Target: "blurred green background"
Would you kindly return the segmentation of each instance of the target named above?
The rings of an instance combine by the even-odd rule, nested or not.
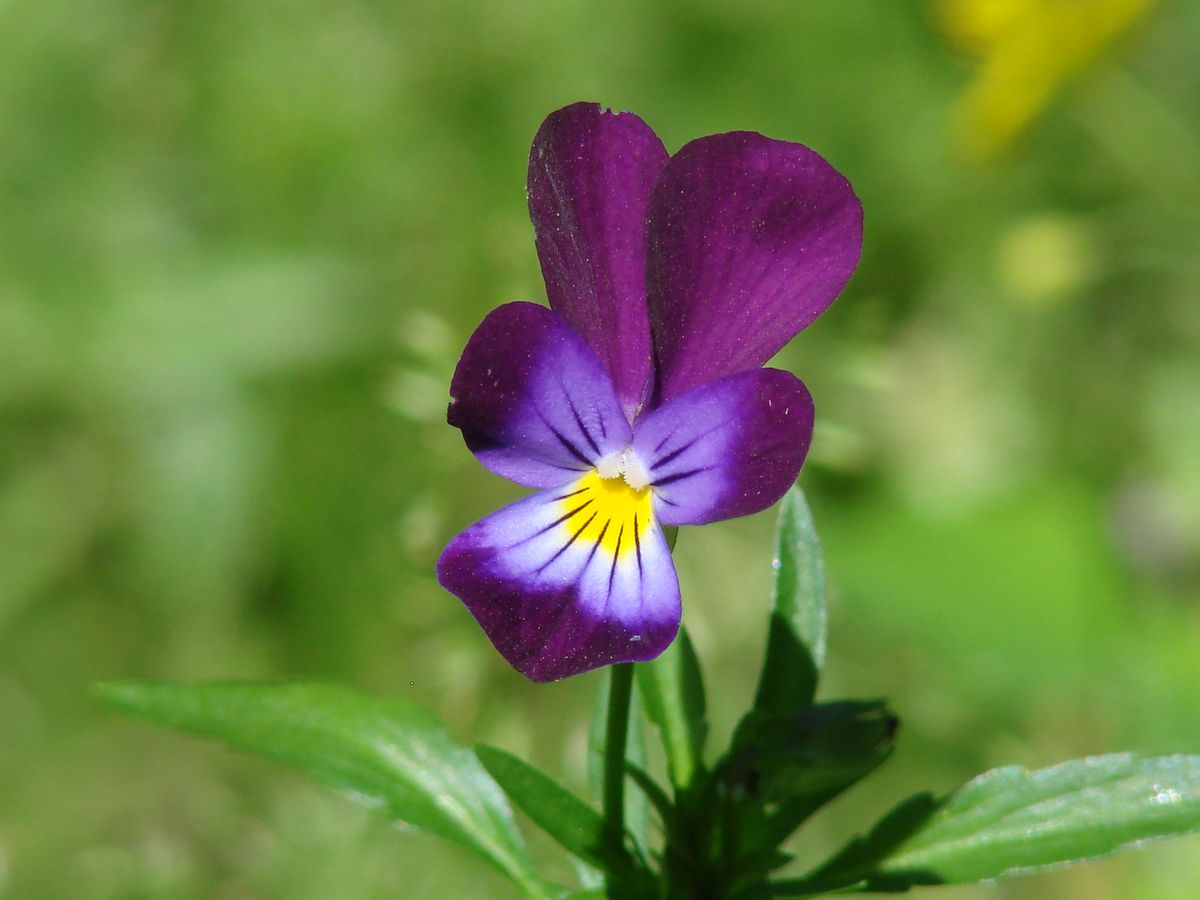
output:
[[[374,815],[270,764],[112,716],[86,696],[90,683],[112,678],[317,677],[417,699],[442,714],[457,735],[525,753],[581,787],[584,732],[598,673],[539,688],[507,669],[466,614],[432,579],[433,560],[450,535],[519,492],[479,467],[443,419],[449,375],[467,335],[486,311],[507,300],[544,298],[522,191],[528,143],[545,113],[580,98],[639,112],[673,149],[699,134],[745,128],[813,145],[853,180],[868,212],[864,263],[840,302],[780,355],[817,397],[819,428],[803,477],[826,545],[833,610],[827,697],[888,695],[905,721],[897,758],[805,832],[796,850],[808,860],[915,788],[950,789],[982,768],[1122,749],[1200,752],[1200,42],[1200,4],[1064,0],[646,2],[153,2],[149,0],[0,0],[0,896],[19,898],[340,898],[513,896],[490,870],[420,834],[400,834]],[[769,581],[771,514],[682,533],[677,551],[688,623],[709,674],[714,736],[723,739],[754,686]],[[941,890],[940,897],[1194,900],[1200,887],[1200,843],[1192,838],[1102,863],[989,888]],[[989,120],[1030,99],[1034,108],[1012,137]],[[1091,26],[1101,38],[1076,45],[1053,34]],[[1008,53],[1021,77],[985,77]]]

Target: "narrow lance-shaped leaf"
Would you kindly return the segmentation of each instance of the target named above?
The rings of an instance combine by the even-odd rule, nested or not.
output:
[[[755,709],[766,712],[786,712],[811,703],[815,696],[819,674],[824,661],[826,640],[825,582],[822,553],[810,510],[799,486],[793,486],[781,502],[776,538],[772,606],[764,665],[755,700]]]
[[[643,708],[649,721],[654,724],[660,733],[667,759],[669,776],[673,785],[680,790],[690,787],[703,767],[702,754],[707,725],[705,692],[698,659],[685,629],[681,628],[674,643],[653,662],[638,665],[635,671]]]
[[[938,881],[958,883],[979,881],[1056,864],[1102,856],[1135,842],[1200,830],[1200,756],[1139,757],[1127,754],[1116,754],[1075,760],[1037,771],[1012,766],[985,773],[950,796],[934,816],[880,865],[882,873],[898,876],[936,877]]]
[[[123,711],[161,724],[224,740],[227,744],[299,766],[319,781],[384,807],[392,818],[421,828],[472,850],[515,881],[531,897],[552,897],[555,892],[538,880],[503,793],[469,750],[456,743],[432,715],[403,699],[377,700],[337,686],[314,684],[211,683],[194,686],[131,682],[102,685],[97,691],[103,699]]]
[[[610,840],[603,817],[594,809],[543,772],[501,749],[481,744],[475,752],[482,764],[518,807],[536,824],[572,854],[601,870],[610,873],[630,892],[640,879],[632,859],[622,846]]]
[[[935,813],[941,803],[928,792],[911,796],[892,809],[867,834],[853,838],[839,851],[806,877],[772,882],[770,895],[777,897],[795,897],[822,896],[864,886],[877,891],[905,891],[915,883],[937,883],[937,879],[901,878],[882,883],[870,877],[876,873],[876,864],[909,838]]]

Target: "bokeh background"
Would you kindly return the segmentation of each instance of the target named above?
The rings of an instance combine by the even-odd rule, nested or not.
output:
[[[983,768],[1014,761],[1034,766],[1115,749],[1200,752],[1200,3],[1106,0],[559,2],[0,0],[0,896],[18,898],[424,898],[513,896],[487,868],[266,763],[112,716],[87,696],[88,684],[114,678],[322,678],[415,698],[442,714],[457,735],[525,753],[581,787],[584,732],[597,674],[539,688],[506,668],[459,605],[435,585],[432,562],[450,535],[518,492],[478,467],[443,419],[449,375],[466,337],[486,311],[507,300],[544,298],[522,193],[528,142],[546,112],[580,98],[640,112],[674,149],[698,134],[745,128],[814,145],[853,180],[868,212],[864,261],[843,298],[779,357],[813,389],[821,422],[803,478],[827,548],[833,621],[826,697],[888,695],[904,720],[899,753],[878,776],[837,802],[796,845],[803,860],[831,847],[911,790],[950,789]],[[723,739],[753,688],[769,584],[771,513],[683,533],[677,550],[688,622],[710,678],[713,735]],[[1194,900],[1200,890],[1200,838],[992,888],[943,889],[939,897]]]

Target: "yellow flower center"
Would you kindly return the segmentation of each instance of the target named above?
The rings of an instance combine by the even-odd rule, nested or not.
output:
[[[602,548],[618,559],[635,552],[640,554],[642,541],[646,539],[653,520],[650,487],[634,488],[621,476],[605,478],[593,469],[576,481],[560,501],[563,517],[561,527],[565,529],[564,541]]]

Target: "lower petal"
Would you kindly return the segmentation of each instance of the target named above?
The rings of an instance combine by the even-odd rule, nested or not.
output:
[[[451,541],[437,563],[438,582],[465,604],[502,656],[515,668],[536,682],[551,681],[614,663],[652,660],[673,640],[680,621],[680,595],[673,563],[662,530],[653,520],[649,502],[627,515],[593,495],[601,481],[593,473],[559,490],[542,492],[510,505],[471,526]]]
[[[801,381],[790,373],[775,369],[761,369],[728,376],[687,391],[640,419],[635,425],[633,450],[646,468],[655,499],[656,516],[665,525],[700,524],[755,513],[777,502],[796,479],[810,444],[814,412],[811,396]]]

